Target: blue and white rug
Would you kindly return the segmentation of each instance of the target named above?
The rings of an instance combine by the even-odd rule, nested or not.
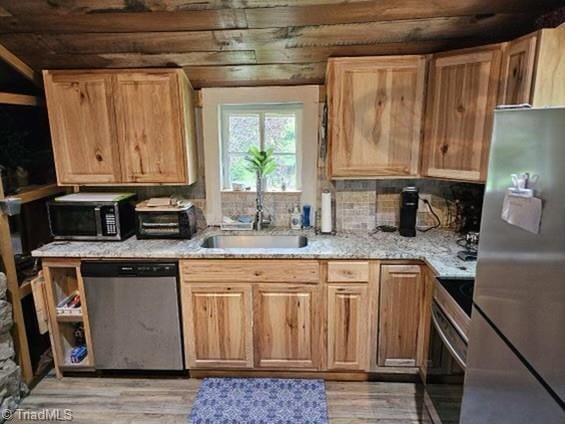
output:
[[[205,378],[201,385],[188,419],[189,424],[210,424],[214,423],[239,424],[243,423],[256,424],[328,424],[325,384],[323,380],[251,378]]]

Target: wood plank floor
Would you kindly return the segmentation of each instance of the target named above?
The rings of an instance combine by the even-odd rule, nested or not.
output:
[[[68,377],[58,380],[52,375],[48,375],[31,392],[19,407],[25,411],[39,411],[44,408],[61,410],[68,409],[72,410],[72,423],[114,423],[118,424],[135,423],[185,423],[200,384],[202,380],[183,378],[126,378]],[[334,424],[351,423],[432,423],[424,404],[424,391],[423,386],[411,383],[373,382],[327,382],[326,387],[330,422]],[[451,391],[447,389],[439,389],[448,406],[452,396]],[[19,419],[15,418],[10,422],[29,423],[38,421]]]

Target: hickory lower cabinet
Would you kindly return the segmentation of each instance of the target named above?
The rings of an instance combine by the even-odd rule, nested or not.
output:
[[[181,286],[186,362],[188,369],[219,372],[247,371],[324,372],[333,375],[368,375],[373,372],[386,373],[404,372],[416,374],[427,351],[427,333],[431,298],[427,294],[424,266],[416,262],[391,262],[371,261],[268,259],[188,259],[181,262]]]
[[[185,345],[187,353],[187,368],[194,368],[202,367],[207,368],[213,367],[226,368],[253,368],[252,302],[251,285],[247,284],[217,284],[195,283],[183,285],[182,290],[182,296],[185,336]]]
[[[377,360],[379,366],[408,366],[413,367],[417,366],[418,345],[420,337],[420,320],[423,314],[422,300],[424,296],[424,282],[420,265],[402,265],[384,264],[381,266],[380,281],[378,348],[378,356]]]
[[[259,284],[254,287],[253,293],[254,301],[255,366],[259,368],[308,369],[319,369],[321,360],[320,353],[324,351],[322,341],[321,299],[320,286],[316,285]]]
[[[321,313],[321,290],[318,261],[268,260],[223,260],[187,260],[182,263],[182,305],[187,363],[187,368],[291,369],[319,370],[324,350]]]
[[[370,312],[375,309],[370,307],[373,303],[370,297],[376,297],[376,286],[368,282],[373,281],[369,276],[370,270],[369,261],[332,261],[327,264],[327,295],[326,299],[327,311],[327,368],[331,370],[369,370],[369,358],[371,350],[371,324],[377,315]]]

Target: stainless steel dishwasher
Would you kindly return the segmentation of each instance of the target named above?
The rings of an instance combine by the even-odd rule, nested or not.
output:
[[[181,332],[178,287],[178,265],[172,262],[104,262],[84,261],[81,266],[81,271],[84,281],[86,301],[91,329],[94,358],[96,369],[161,370],[183,370],[182,336]]]

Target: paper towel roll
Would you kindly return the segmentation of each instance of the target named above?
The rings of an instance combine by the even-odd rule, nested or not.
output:
[[[321,233],[331,233],[333,229],[332,220],[332,198],[330,192],[323,192],[321,195]]]

